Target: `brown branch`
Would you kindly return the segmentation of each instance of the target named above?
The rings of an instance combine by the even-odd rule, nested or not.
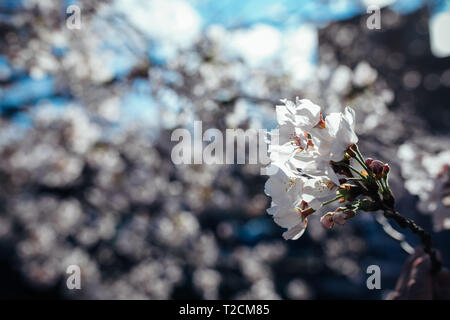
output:
[[[436,250],[432,248],[431,235],[427,232],[421,227],[416,224],[412,219],[407,218],[403,216],[399,213],[394,210],[385,210],[383,215],[387,218],[392,218],[402,228],[409,228],[413,233],[418,235],[424,248],[424,251],[429,254],[431,259],[432,265],[432,273],[436,273],[440,271],[441,263],[437,256]]]
[[[432,248],[432,244],[431,235],[418,225],[411,219],[403,216],[395,210],[395,202],[392,193],[386,194],[386,198],[381,199],[378,193],[371,195],[371,197],[379,206],[383,213],[386,218],[390,218],[394,220],[402,228],[406,228],[410,229],[413,233],[418,235],[426,253],[430,255],[432,266],[431,272],[434,274],[440,271],[441,267],[441,263],[437,256],[436,250]]]

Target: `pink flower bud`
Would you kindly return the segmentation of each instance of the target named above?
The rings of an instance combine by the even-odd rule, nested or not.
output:
[[[342,212],[338,212],[334,213],[333,218],[333,222],[334,222],[339,225],[344,225],[346,222],[347,217],[346,213]]]
[[[365,164],[369,167],[370,167],[370,165],[373,161],[373,159],[372,158],[368,158],[365,160]]]
[[[346,212],[345,210],[346,218],[347,219],[353,218],[356,214],[356,212],[352,210],[347,210]]]
[[[321,217],[320,221],[321,225],[326,229],[330,229],[333,228],[334,225],[333,218],[334,213],[330,212],[327,213]]]
[[[384,165],[381,161],[377,160],[373,160],[369,166],[370,170],[376,175],[378,175],[382,173]]]

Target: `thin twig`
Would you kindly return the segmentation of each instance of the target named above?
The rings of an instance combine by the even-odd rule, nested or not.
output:
[[[437,257],[436,250],[432,248],[431,235],[418,225],[411,219],[407,218],[403,216],[395,210],[385,210],[383,215],[387,218],[391,218],[402,228],[408,228],[415,234],[419,236],[420,240],[424,247],[424,251],[429,254],[431,259],[432,265],[432,273],[438,273],[441,267],[441,263]]]

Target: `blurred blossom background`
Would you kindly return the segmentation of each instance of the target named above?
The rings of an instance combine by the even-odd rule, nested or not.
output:
[[[171,132],[178,127],[192,129],[194,120],[202,120],[204,128],[256,128],[275,129],[275,106],[281,98],[309,98],[330,112],[341,111],[347,104],[355,108],[362,154],[391,163],[391,184],[397,198],[397,209],[432,232],[435,245],[442,253],[445,265],[450,266],[450,14],[450,0],[280,0],[217,1],[207,0],[0,0],[0,298],[115,299],[334,299],[382,299],[392,290],[407,255],[394,238],[397,234],[374,214],[362,214],[344,226],[327,232],[314,220],[299,241],[283,241],[280,229],[265,212],[270,203],[263,191],[265,180],[258,165],[174,165],[171,160]],[[66,267],[72,264],[81,266],[81,290],[66,289]],[[368,265],[380,265],[382,290],[367,290],[366,283]],[[367,28],[368,5],[381,6],[381,30]],[[69,29],[66,24],[70,4],[81,8],[81,29]],[[405,237],[413,246],[418,240],[407,232]]]

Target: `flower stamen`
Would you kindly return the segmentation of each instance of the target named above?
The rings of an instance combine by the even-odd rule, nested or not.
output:
[[[323,118],[323,114],[321,112],[320,114],[320,119],[318,123],[317,123],[315,127],[322,129],[324,129],[326,126],[326,124]]]

